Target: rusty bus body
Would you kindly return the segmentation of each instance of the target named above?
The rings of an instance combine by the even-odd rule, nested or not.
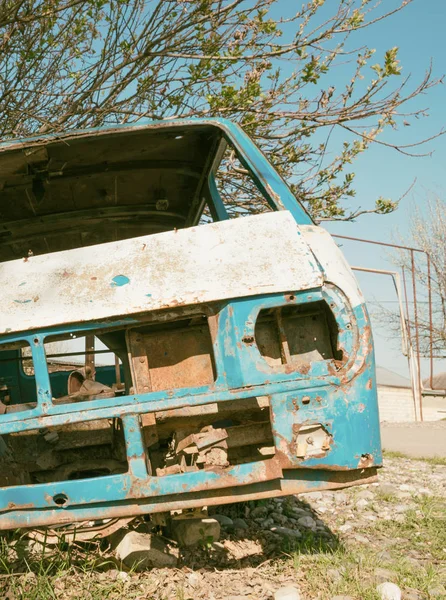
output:
[[[280,177],[249,138],[234,123],[210,118],[114,127],[13,141],[0,145],[0,188],[2,197],[0,243],[2,306],[0,321],[0,529],[55,525],[123,517],[348,486],[374,481],[381,459],[372,335],[364,301],[348,265],[328,233],[314,224]],[[216,172],[229,144],[270,211],[251,215],[245,208],[232,220],[216,184]],[[56,350],[74,339],[69,360]],[[116,357],[116,364],[99,366],[102,353]]]

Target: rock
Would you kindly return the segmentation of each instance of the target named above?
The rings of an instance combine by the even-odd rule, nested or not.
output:
[[[394,572],[384,568],[375,568],[374,573],[375,581],[378,583],[382,583],[391,581],[396,578],[395,577],[395,573]]]
[[[233,520],[233,524],[235,529],[245,530],[249,529],[249,527],[245,520],[240,518],[237,518]]]
[[[312,492],[308,492],[299,495],[299,498],[304,498],[302,499],[313,501],[318,500],[322,500],[323,496],[322,492],[316,491]]]
[[[333,582],[338,583],[342,580],[343,577],[341,572],[337,569],[332,568],[327,570],[327,574],[328,576]]]
[[[401,591],[399,587],[395,584],[387,581],[377,586],[377,590],[382,600],[401,600]]]
[[[338,528],[340,532],[345,533],[351,530],[352,529],[352,525],[349,523],[344,523],[343,525]]]
[[[347,494],[343,492],[336,492],[333,499],[335,503],[335,504],[339,505],[341,504],[345,504],[348,502],[348,498],[349,499]]]
[[[213,549],[219,552],[224,552],[226,549],[225,545],[223,543],[219,542],[215,542],[211,544],[211,545]]]
[[[265,529],[269,529],[274,526],[274,522],[273,519],[269,518],[264,520],[263,520],[259,523],[262,528]]]
[[[123,571],[118,571],[116,578],[117,581],[129,581],[131,578],[129,574],[127,572]]]
[[[177,558],[162,540],[155,535],[133,531],[124,532],[115,548],[116,557],[130,568],[141,570],[150,566],[155,567],[167,567],[176,566]]]
[[[268,510],[266,506],[257,506],[251,510],[250,513],[250,518],[254,519],[259,518],[263,518],[267,516]]]
[[[274,600],[300,600],[301,596],[299,591],[296,587],[292,586],[287,586],[281,588],[274,593]]]
[[[368,500],[364,499],[359,499],[356,503],[356,507],[360,509],[366,508],[369,504]]]
[[[354,536],[354,539],[358,542],[364,544],[369,544],[370,542],[368,538],[362,535],[358,534]]]
[[[393,507],[393,511],[399,514],[402,513],[406,512],[411,509],[411,507],[410,505],[398,504],[400,505],[396,505]]]
[[[224,529],[230,529],[234,527],[234,525],[233,520],[229,517],[225,515],[219,514],[216,514],[212,515],[212,518],[217,520]]]
[[[278,527],[273,527],[269,530],[284,537],[288,537],[296,539],[300,539],[302,536],[301,532],[299,530],[295,530],[290,528],[281,526],[276,526]]]
[[[338,595],[333,597],[332,596],[331,600],[355,600],[351,597],[349,596],[339,595]]]
[[[195,572],[192,572],[192,573],[188,575],[187,580],[188,584],[193,587],[195,588],[196,587],[201,583],[202,577],[199,573]]]
[[[379,492],[382,494],[391,496],[395,495],[397,490],[396,489],[394,485],[387,483],[380,483],[378,487]]]
[[[372,500],[375,498],[375,494],[372,492],[368,490],[363,490],[357,494],[357,498],[359,499]]]
[[[286,524],[288,520],[286,516],[281,513],[275,511],[271,513],[270,513],[269,517],[273,519],[275,522],[281,524],[279,525],[283,525]]]
[[[52,546],[45,543],[41,543],[37,540],[31,539],[27,541],[27,549],[30,554],[37,555],[41,557],[50,557],[56,553],[56,547]]]
[[[316,510],[318,514],[323,514],[327,512],[328,508],[324,505],[318,505]]]
[[[435,587],[431,588],[428,589],[428,593],[430,597],[442,598],[446,598],[446,588],[440,585]]]
[[[308,515],[310,511],[298,507],[294,507],[290,509],[290,511],[293,515],[294,514],[299,517],[302,516]]]
[[[305,516],[298,519],[298,524],[303,527],[305,528],[314,530],[316,527],[316,522],[313,518],[308,516]]]
[[[171,527],[172,535],[178,542],[180,546],[192,546],[201,543],[215,542],[219,540],[221,531],[220,524],[215,518],[180,517],[172,520]],[[237,527],[236,522],[242,519],[234,519],[234,527]]]
[[[407,492],[411,492],[416,490],[412,486],[405,484],[403,484],[399,486],[400,491]]]

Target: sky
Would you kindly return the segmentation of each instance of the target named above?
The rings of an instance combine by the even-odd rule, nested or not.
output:
[[[352,169],[356,174],[355,182],[356,198],[352,200],[352,206],[356,203],[365,209],[372,208],[376,199],[380,196],[396,200],[404,194],[415,180],[415,184],[394,213],[385,216],[367,215],[360,217],[353,223],[325,223],[325,227],[332,233],[386,242],[402,240],[410,246],[410,219],[415,207],[423,210],[429,195],[436,194],[446,200],[446,135],[434,140],[423,147],[423,152],[432,152],[432,155],[421,158],[411,158],[382,146],[371,147],[353,163]],[[386,50],[395,46],[399,47],[399,58],[403,67],[402,75],[410,74],[414,86],[421,79],[432,60],[434,76],[441,77],[446,71],[446,37],[443,30],[446,20],[446,0],[416,0],[402,11],[364,31],[361,42],[377,49],[376,56],[381,58]],[[386,306],[393,307],[396,297],[390,276],[356,273],[372,315],[377,364],[408,377],[407,361],[401,353],[399,341],[390,339],[385,327],[381,326],[373,314],[379,312],[375,302],[382,302]],[[408,143],[431,136],[446,127],[446,85],[439,85],[415,101],[412,106],[416,108],[428,108],[429,117],[417,121],[397,132],[385,133],[381,140]],[[389,251],[384,248],[367,244],[338,240],[350,264],[356,266],[391,270],[395,268],[389,259]],[[446,370],[446,361],[436,361],[435,372]],[[428,360],[422,360],[422,376],[428,376]],[[385,0],[386,6],[399,4],[393,0]]]

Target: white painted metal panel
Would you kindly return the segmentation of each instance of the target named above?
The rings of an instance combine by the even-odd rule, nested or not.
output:
[[[7,262],[0,264],[1,305],[0,333],[41,328],[54,325],[98,320],[114,316],[127,315],[182,305],[188,305],[231,298],[314,288],[322,285],[322,275],[290,212],[283,211],[247,217],[175,231]]]
[[[364,302],[363,296],[360,290],[356,279],[343,254],[330,234],[320,226],[303,225],[299,228],[305,240],[311,248],[313,253],[324,272],[324,279],[334,284],[344,292],[353,307],[357,306]]]

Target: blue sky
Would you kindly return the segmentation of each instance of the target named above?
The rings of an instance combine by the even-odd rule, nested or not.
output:
[[[351,201],[365,208],[372,208],[377,197],[397,199],[407,190],[416,177],[416,182],[412,190],[402,201],[397,211],[387,216],[364,215],[354,223],[329,223],[325,225],[330,232],[388,242],[395,240],[399,233],[410,246],[409,227],[410,217],[415,205],[422,209],[429,194],[435,193],[446,200],[446,135],[428,143],[423,151],[434,151],[431,156],[420,158],[411,158],[381,146],[372,147],[354,162],[351,169],[356,173],[355,186],[358,195]],[[363,31],[361,42],[375,48],[377,60],[388,49],[397,45],[404,75],[410,74],[414,86],[422,77],[432,59],[434,75],[441,77],[446,70],[446,38],[444,31],[446,20],[446,2],[442,0],[417,0],[396,15]],[[446,85],[439,85],[413,103],[414,108],[428,108],[429,117],[412,122],[411,126],[395,132],[385,133],[381,139],[395,142],[408,143],[434,134],[446,125]],[[380,247],[346,241],[341,243],[345,254],[351,265],[385,269],[393,269],[386,250]],[[383,327],[374,319],[374,329],[377,363],[404,375],[408,374],[407,362],[400,352],[398,344],[389,340]],[[388,307],[396,298],[390,278],[383,276],[359,273],[358,278],[368,302],[384,301]],[[436,370],[446,370],[446,361],[437,361]],[[386,9],[399,3],[393,0],[385,0]],[[423,376],[427,375],[427,361],[423,361]]]

